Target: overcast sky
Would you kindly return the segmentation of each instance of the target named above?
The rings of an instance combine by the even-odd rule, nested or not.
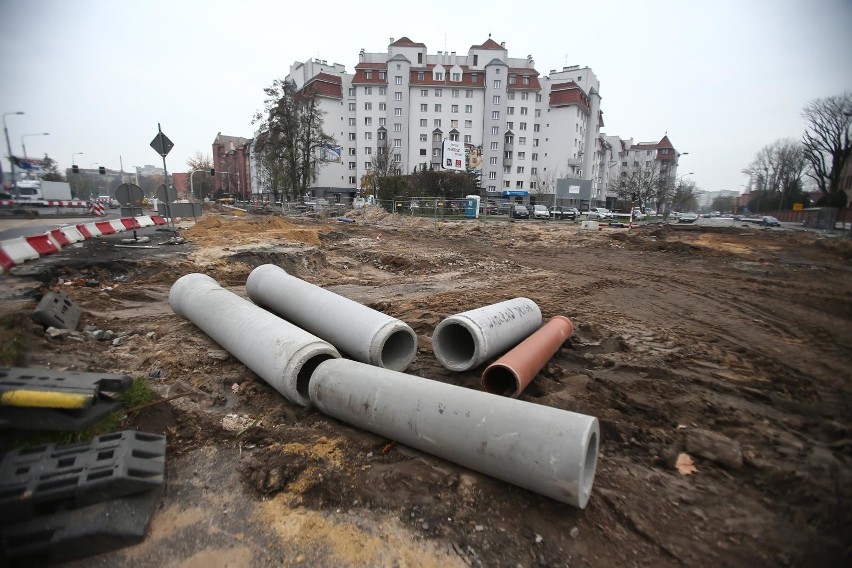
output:
[[[680,173],[690,172],[703,190],[740,189],[747,179],[740,173],[760,148],[784,136],[799,138],[804,128],[800,113],[807,101],[852,90],[852,0],[838,0],[574,1],[557,0],[388,2],[327,0],[320,2],[185,0],[0,0],[0,113],[24,111],[26,115],[5,117],[14,154],[21,155],[21,135],[49,131],[50,136],[26,136],[27,155],[41,157],[45,152],[68,168],[74,152],[78,166],[119,169],[121,155],[125,171],[147,164],[162,166],[161,158],[149,147],[159,123],[175,145],[166,162],[170,171],[186,171],[186,159],[199,151],[209,155],[216,133],[253,137],[252,116],[263,105],[263,88],[286,75],[292,62],[316,58],[341,63],[352,73],[360,50],[385,53],[390,37],[404,37],[427,44],[430,55],[441,49],[466,54],[469,47],[491,38],[506,43],[511,58],[532,55],[541,74],[573,64],[592,67],[600,81],[606,133],[640,141],[658,141],[666,132],[682,156]]]

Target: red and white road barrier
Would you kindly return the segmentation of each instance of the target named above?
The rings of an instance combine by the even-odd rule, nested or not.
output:
[[[88,202],[80,200],[47,200],[43,202],[50,207],[70,207],[79,208],[88,206]]]
[[[94,201],[89,204],[89,212],[93,215],[100,217],[106,216],[105,208],[103,204],[96,201]]]

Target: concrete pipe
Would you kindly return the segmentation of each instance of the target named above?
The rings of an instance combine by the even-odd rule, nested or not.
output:
[[[417,338],[415,332],[404,322],[291,275],[278,266],[267,264],[255,268],[249,275],[246,285],[247,293],[251,300],[329,342],[342,352],[359,361],[380,367],[402,371],[410,365],[417,352]]]
[[[574,327],[570,319],[563,316],[555,316],[542,327],[502,357],[487,367],[483,373],[481,383],[485,391],[495,394],[517,398],[564,343],[573,335]]]
[[[345,422],[488,475],[580,508],[587,505],[595,476],[599,439],[599,424],[595,417],[490,394],[401,373],[373,367],[349,360],[336,359],[323,362],[315,370],[309,385],[309,396],[318,410]]]
[[[179,278],[170,289],[169,304],[176,314],[192,322],[289,400],[300,405],[309,406],[308,385],[313,371],[320,362],[341,356],[332,345],[285,321],[220,286],[215,280],[204,274],[192,273]]]
[[[450,316],[439,323],[432,336],[433,351],[440,364],[453,371],[466,371],[479,365],[487,359],[498,356],[527,337],[541,326],[542,318],[540,310],[536,303],[526,298],[513,299]]]

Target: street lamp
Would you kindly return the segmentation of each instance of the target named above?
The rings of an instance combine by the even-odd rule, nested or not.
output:
[[[77,153],[72,153],[72,168],[75,164],[75,156],[85,154],[82,152],[75,152]]]
[[[194,192],[193,177],[192,177],[194,173],[201,171],[209,171],[211,176],[215,176],[215,170],[211,168],[212,169],[196,169],[191,171],[190,176],[191,194],[194,198],[196,197]]]
[[[9,136],[5,118],[8,115],[24,115],[24,111],[18,111],[14,112],[2,113],[2,119],[7,147],[8,157],[10,164],[10,168],[15,195],[16,200],[19,197],[17,183],[15,178],[14,165],[11,148],[9,140]]]
[[[27,137],[38,136],[47,136],[51,134],[46,132],[44,133],[37,133],[25,134],[21,136],[21,142],[23,150],[24,157],[26,160],[27,156],[28,158],[24,140]]]

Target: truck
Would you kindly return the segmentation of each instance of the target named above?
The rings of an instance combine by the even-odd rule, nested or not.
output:
[[[58,182],[38,180],[21,180],[17,182],[18,192],[17,201],[22,204],[45,205],[47,201],[66,201],[72,199],[70,185],[66,182]]]

